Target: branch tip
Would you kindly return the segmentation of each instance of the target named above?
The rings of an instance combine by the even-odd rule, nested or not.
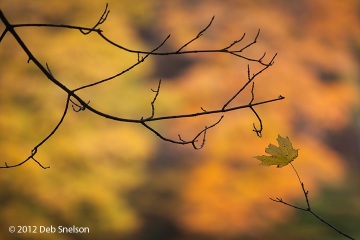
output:
[[[306,208],[299,207],[288,203],[284,201],[280,198],[276,198],[277,200],[270,198],[273,201],[278,202],[296,209],[310,213],[320,221],[327,225],[327,226],[331,228],[343,236],[347,237],[349,239],[355,240],[354,238],[341,231],[332,225],[328,222],[323,219],[319,216],[312,210],[310,206],[310,202],[308,197],[309,191],[305,189],[304,183],[302,182],[298,173],[293,164],[290,161],[290,164],[292,167],[297,177],[302,188],[302,189],[307,206]]]
[[[107,18],[109,13],[110,13],[110,10],[108,10],[108,3],[106,3],[105,9],[97,23],[90,29],[86,31],[84,31],[81,27],[79,30],[82,34],[86,35],[94,31],[101,32],[101,30],[100,29],[96,29],[97,27],[105,22]]]
[[[186,43],[176,51],[176,53],[180,53],[182,49],[183,49],[196,40],[202,36],[205,31],[207,31],[207,30],[211,25],[215,17],[215,14],[211,19],[207,26],[197,34],[198,35]]]
[[[50,168],[50,166],[44,166],[38,161],[33,157],[31,157],[32,160],[38,164],[41,168],[46,169]]]

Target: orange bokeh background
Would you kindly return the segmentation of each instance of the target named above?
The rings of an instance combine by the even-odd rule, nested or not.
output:
[[[359,237],[359,176],[360,117],[359,92],[360,31],[359,1],[260,1],[142,1],[109,1],[110,14],[101,28],[106,36],[124,47],[141,50],[151,50],[171,34],[162,51],[176,50],[192,38],[216,16],[214,22],[202,37],[189,45],[186,50],[223,48],[247,33],[239,46],[244,46],[254,40],[257,30],[261,30],[258,42],[242,54],[258,59],[266,51],[265,62],[278,52],[275,63],[255,79],[255,102],[285,96],[284,100],[255,107],[264,124],[263,137],[259,139],[253,131],[253,123],[258,126],[257,119],[249,109],[226,113],[220,124],[208,131],[204,148],[197,151],[188,146],[176,145],[163,141],[140,125],[111,121],[86,111],[77,113],[70,110],[58,132],[38,149],[37,160],[51,169],[44,170],[31,161],[18,168],[0,170],[2,213],[0,217],[0,239],[9,239],[8,227],[12,225],[63,226],[88,226],[92,239],[230,239],[339,239],[338,234],[310,216],[269,200],[278,197],[301,206],[306,204],[297,177],[290,167],[278,168],[261,166],[254,156],[262,154],[269,143],[274,143],[277,135],[288,136],[300,154],[294,164],[310,194],[312,204],[327,219],[354,237]],[[138,119],[151,115],[151,103],[159,78],[162,83],[156,106],[155,116],[189,113],[220,108],[247,81],[247,63],[252,71],[260,68],[257,64],[226,54],[205,54],[151,57],[129,72],[111,81],[79,92],[80,96],[101,111],[121,117]],[[61,116],[67,95],[45,78],[32,62],[27,63],[27,57],[11,35],[7,34],[0,44],[0,117],[2,165],[18,163],[26,158],[33,147],[49,134]],[[137,55],[124,52],[106,43],[95,34],[83,35],[76,30],[45,28],[16,28],[18,33],[41,64],[47,63],[54,76],[71,89],[114,75],[137,61]],[[105,7],[105,1],[33,1],[17,0],[1,3],[1,9],[11,23],[49,23],[78,25],[92,27]],[[218,120],[221,115],[153,122],[152,126],[167,137],[190,139],[200,131]],[[88,235],[55,234],[46,235],[46,239],[87,239]],[[231,106],[247,104],[251,97],[249,87]],[[16,239],[37,239],[45,235],[17,234]]]

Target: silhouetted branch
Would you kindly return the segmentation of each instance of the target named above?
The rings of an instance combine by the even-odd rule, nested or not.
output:
[[[260,127],[261,128],[257,129],[254,122],[253,125],[253,130],[257,135],[258,137],[262,137],[262,133],[263,127],[262,121],[260,117],[253,107],[252,103],[253,103],[255,97],[254,96],[254,88],[255,84],[256,83],[252,82],[252,86],[251,93],[252,97],[249,103],[250,107],[250,108],[257,118],[259,122]]]
[[[192,145],[194,149],[198,150],[202,148],[203,148],[204,145],[206,140],[206,134],[207,130],[214,127],[218,124],[220,123],[224,116],[221,116],[219,120],[213,124],[208,127],[206,125],[205,128],[197,134],[195,136],[192,140],[183,140],[180,134],[178,134],[179,140],[176,140],[169,138],[166,137],[161,134],[153,128],[149,126],[146,122],[146,120],[142,118],[141,120],[141,124],[151,131],[160,138],[165,141],[177,144],[185,145],[190,144]],[[200,146],[196,146],[196,141],[197,143],[199,138],[201,135],[203,134],[202,142]]]
[[[234,46],[235,45],[243,40],[246,34],[245,32],[240,39],[236,40],[228,46],[222,49],[223,50],[227,50]]]
[[[245,36],[245,32],[240,39],[236,40],[228,46],[223,48],[215,49],[204,49],[190,50],[184,51],[183,49],[191,43],[200,38],[208,29],[211,25],[213,21],[215,16],[214,16],[206,27],[197,34],[197,36],[186,43],[176,51],[159,52],[151,51],[144,51],[132,49],[128,48],[116,43],[107,37],[105,35],[101,29],[97,27],[101,24],[98,24],[91,28],[87,27],[78,26],[62,24],[45,24],[41,23],[27,24],[11,24],[12,28],[31,27],[38,27],[61,28],[65,28],[77,30],[87,34],[92,33],[96,33],[104,40],[111,45],[122,50],[126,52],[137,54],[139,62],[139,54],[150,55],[176,55],[185,54],[208,53],[224,53],[233,55],[251,62],[257,62],[260,64],[265,66],[269,64],[263,63],[262,60],[266,54],[259,58],[249,58],[244,55],[240,54],[245,50],[255,44],[260,34],[260,30],[259,29],[253,41],[247,44],[243,47],[237,50],[230,50],[230,48],[241,42]],[[105,19],[100,23],[103,23],[107,18],[107,13]],[[2,35],[5,35],[7,30],[6,29]],[[167,38],[171,37],[169,35]],[[103,19],[103,17],[99,19]]]
[[[197,36],[186,43],[176,51],[178,53],[187,46],[191,43],[193,42],[202,36],[205,31],[210,27],[215,17],[216,16],[213,16],[208,25],[202,30],[197,34]]]
[[[147,55],[143,56],[140,60],[138,56],[138,61],[134,64],[119,73],[107,78],[96,82],[91,84],[85,85],[81,87],[77,88],[73,90],[74,92],[90,87],[106,82],[122,75],[127,72],[131,70],[140,64],[145,61],[146,57],[147,58],[164,45],[166,41],[170,38],[170,35],[168,35],[163,41],[160,45],[153,49],[151,52],[145,54]]]
[[[58,123],[48,136],[41,141],[32,151],[30,156],[22,162],[11,166],[6,163],[3,168],[7,168],[19,166],[31,159],[43,168],[47,168],[40,164],[34,157],[39,147],[45,143],[49,138],[53,136],[61,125],[65,117],[70,103],[75,112],[83,111],[87,110],[101,117],[116,121],[140,124],[153,133],[161,139],[172,143],[184,145],[189,144],[196,150],[203,148],[206,141],[207,131],[220,123],[224,116],[223,114],[220,119],[210,126],[206,126],[195,135],[193,139],[184,140],[179,133],[178,139],[174,139],[166,137],[161,133],[149,125],[150,122],[168,120],[189,118],[228,112],[248,108],[254,113],[259,122],[259,128],[254,127],[253,131],[260,137],[263,129],[262,120],[253,107],[285,99],[280,94],[279,97],[258,102],[254,102],[255,97],[254,92],[254,79],[271,66],[273,65],[276,53],[269,62],[264,62],[265,53],[259,58],[252,58],[245,56],[242,52],[252,46],[257,42],[260,32],[259,30],[253,40],[243,46],[239,46],[243,41],[245,37],[245,33],[240,38],[223,48],[203,50],[199,49],[195,50],[184,50],[189,45],[200,38],[211,26],[214,20],[213,16],[207,26],[203,29],[193,38],[174,51],[161,52],[161,49],[170,37],[170,34],[158,45],[149,51],[134,50],[123,46],[106,37],[99,26],[107,20],[109,15],[108,4],[106,4],[105,10],[95,25],[91,28],[87,27],[58,24],[11,24],[0,10],[0,20],[5,24],[5,29],[0,37],[0,42],[9,33],[12,35],[28,57],[28,62],[33,62],[40,71],[53,83],[68,94],[63,114]],[[250,62],[254,62],[262,66],[260,70],[252,74],[248,64],[248,79],[220,108],[211,110],[206,110],[200,106],[201,111],[187,114],[180,114],[160,116],[155,116],[156,107],[155,103],[160,93],[161,79],[159,81],[157,90],[151,89],[155,94],[151,103],[151,115],[148,117],[141,117],[140,119],[120,117],[106,113],[89,105],[90,101],[84,101],[78,94],[78,92],[87,88],[93,87],[115,79],[138,66],[146,60],[150,56],[164,56],[186,54],[193,54],[197,53],[219,53],[230,54],[236,57],[244,59]],[[136,55],[136,62],[130,66],[114,75],[74,89],[70,89],[55,77],[47,63],[44,66],[32,53],[14,29],[25,27],[42,27],[59,28],[79,30],[82,34],[87,35],[91,33],[96,33],[104,42],[113,46],[118,50],[128,52]],[[240,105],[229,107],[229,104],[233,102],[246,88],[252,82],[251,94],[251,98],[248,104]]]
[[[31,159],[37,163],[38,165],[44,169],[51,168],[49,167],[45,167],[38,161],[33,157],[38,153],[38,148],[44,144],[48,139],[54,135],[59,128],[63,122],[67,113],[70,100],[72,102],[70,99],[70,95],[68,95],[63,113],[59,121],[52,131],[51,131],[49,135],[47,136],[39,143],[32,149],[30,156],[29,156],[23,161],[17,164],[12,165],[8,165],[5,161],[5,167],[4,166],[0,166],[0,168],[9,168],[17,167],[25,163]]]
[[[291,165],[296,174],[302,189],[305,199],[307,207],[306,208],[300,207],[290,204],[286,202],[281,198],[275,198],[277,199],[270,198],[271,200],[275,202],[281,203],[283,204],[299,210],[311,213],[312,215],[325,224],[336,231],[340,234],[350,239],[354,240],[356,239],[346,234],[335,227],[323,219],[318,215],[311,209],[310,203],[308,195],[309,195],[309,191],[306,190],[304,184],[301,180],[299,175],[297,171],[291,162],[290,163]]]
[[[205,126],[204,130],[203,130],[196,135],[192,142],[192,144],[194,148],[194,149],[198,150],[202,149],[205,143],[206,139],[206,134],[207,130],[214,127],[218,124],[220,123],[224,116],[225,115],[222,115],[219,120],[210,126],[209,127]],[[196,143],[198,138],[199,138],[202,133],[203,135],[203,137],[201,145],[198,147],[194,144]],[[179,136],[180,138],[180,135]]]
[[[110,12],[110,10],[108,10],[108,3],[106,3],[106,6],[104,11],[97,23],[89,30],[85,31],[83,29],[79,29],[81,33],[84,33],[82,34],[86,35],[92,32],[93,31],[100,25],[106,21],[107,17]]]
[[[150,89],[154,92],[155,92],[155,95],[152,102],[151,103],[151,116],[146,119],[152,119],[154,117],[155,113],[155,103],[160,91],[161,84],[161,80],[160,78],[158,85],[157,90]]]
[[[245,88],[260,74],[273,65],[275,57],[278,55],[276,53],[267,65],[266,63],[265,66],[260,70],[254,74],[251,75],[250,70],[250,65],[248,65],[248,80],[233,96],[223,105],[222,109],[225,110],[230,103],[241,93],[242,93]]]
[[[72,103],[72,108],[74,112],[78,112],[83,111],[87,108],[83,105],[81,105],[75,102],[71,99],[70,98],[70,102]],[[90,99],[87,103],[88,106],[90,102]]]

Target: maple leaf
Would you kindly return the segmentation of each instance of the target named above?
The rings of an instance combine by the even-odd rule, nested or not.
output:
[[[297,158],[298,154],[298,149],[294,149],[290,140],[288,137],[284,138],[279,135],[278,134],[277,142],[278,140],[279,147],[276,146],[272,144],[269,144],[268,148],[264,149],[266,153],[270,154],[270,156],[262,155],[264,156],[257,156],[253,157],[261,161],[261,165],[269,166],[274,165],[275,165],[279,168],[285,166]]]

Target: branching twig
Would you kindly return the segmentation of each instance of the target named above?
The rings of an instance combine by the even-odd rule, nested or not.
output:
[[[223,119],[224,115],[222,115],[219,120],[210,126],[209,127],[205,126],[204,130],[203,130],[196,135],[192,142],[193,147],[197,150],[202,149],[205,143],[206,139],[206,134],[207,130],[214,127],[218,124],[219,124],[222,119]],[[203,137],[201,145],[198,148],[195,144],[195,143],[202,133],[203,133]],[[180,134],[179,137],[180,139]]]
[[[267,63],[263,63],[262,59],[265,57],[265,52],[261,58],[250,58],[243,55],[239,54],[256,43],[260,33],[259,29],[253,41],[249,43],[243,47],[237,50],[230,50],[230,48],[239,43],[245,38],[245,34],[239,39],[235,41],[226,47],[217,49],[204,49],[192,50],[184,51],[183,49],[191,43],[200,38],[204,33],[211,25],[214,19],[214,16],[205,28],[198,33],[196,37],[184,44],[182,47],[175,51],[160,52],[150,51],[146,51],[136,50],[128,48],[116,43],[107,37],[105,35],[101,29],[96,27],[100,26],[98,24],[91,28],[71,25],[59,24],[45,24],[41,23],[29,24],[11,24],[12,28],[31,27],[39,27],[62,28],[66,28],[71,29],[78,30],[82,32],[91,33],[91,32],[96,33],[105,41],[111,45],[122,50],[126,52],[137,54],[138,61],[140,61],[140,54],[149,55],[160,56],[175,55],[186,54],[209,53],[223,53],[230,54],[234,56],[238,57],[251,62],[256,62],[264,66],[268,65]],[[6,28],[1,36],[5,35],[8,30]],[[103,19],[103,15],[102,17],[99,19]],[[108,11],[106,15],[107,18]]]
[[[71,99],[70,100],[71,104],[72,102],[72,108],[74,112],[86,111],[85,110],[87,105],[88,106],[90,102],[90,100],[88,101],[86,105],[81,105],[75,102]]]
[[[214,15],[206,27],[197,34],[197,36],[186,43],[176,51],[178,53],[187,46],[191,43],[193,42],[202,36],[205,31],[210,27],[215,17]]]
[[[228,50],[235,45],[243,40],[246,34],[247,33],[244,33],[241,38],[236,40],[228,46],[222,49],[224,50]]]
[[[160,91],[161,84],[161,80],[160,78],[158,85],[157,90],[150,89],[154,92],[155,92],[155,95],[152,102],[151,103],[151,116],[146,119],[152,119],[154,117],[155,113],[155,103]]]
[[[233,96],[223,105],[222,109],[225,110],[228,106],[238,95],[244,91],[244,90],[256,77],[267,69],[271,66],[273,65],[275,57],[278,55],[276,53],[267,65],[266,63],[264,67],[256,73],[251,76],[250,70],[250,66],[248,64],[248,80]]]
[[[251,92],[252,97],[250,103],[249,101],[250,108],[257,118],[259,122],[260,128],[256,128],[255,123],[253,123],[253,130],[257,135],[257,136],[261,138],[262,137],[262,133],[263,127],[262,121],[260,117],[256,111],[255,110],[252,104],[254,99],[254,88],[255,84],[253,81]]]
[[[5,161],[5,166],[0,166],[0,168],[10,168],[17,167],[23,164],[31,159],[37,163],[38,165],[44,169],[51,168],[48,166],[49,167],[44,167],[41,163],[34,158],[34,157],[37,153],[39,147],[43,145],[48,139],[54,135],[63,122],[67,113],[68,108],[70,100],[72,102],[70,99],[70,96],[68,95],[63,113],[59,121],[52,131],[51,131],[49,135],[47,136],[31,150],[31,155],[29,156],[23,161],[17,164],[12,165],[8,165]]]
[[[122,75],[127,72],[131,70],[140,64],[145,61],[146,57],[147,58],[164,45],[166,41],[170,38],[170,35],[168,35],[163,41],[160,45],[155,48],[150,52],[148,53],[143,57],[139,60],[139,56],[137,62],[119,73],[107,78],[96,82],[91,84],[85,85],[81,87],[77,88],[73,90],[74,92],[100,84],[111,80]]]
[[[206,131],[211,128],[215,127],[216,125],[220,123],[224,116],[221,116],[219,120],[210,126],[209,127],[205,126],[205,128],[197,134],[195,136],[192,140],[183,140],[180,134],[178,135],[179,139],[180,140],[176,140],[169,138],[165,137],[153,128],[151,127],[147,124],[145,119],[141,118],[141,124],[151,131],[160,138],[165,141],[177,144],[185,145],[190,144],[192,145],[194,149],[198,150],[202,148],[204,146],[206,139]],[[196,142],[198,142],[198,138],[203,134],[202,142],[200,146],[196,146]]]
[[[192,140],[184,140],[180,135],[178,140],[168,138],[150,126],[149,123],[155,121],[189,118],[220,113],[224,113],[246,108],[250,108],[258,119],[260,125],[259,129],[254,126],[254,130],[259,137],[263,129],[261,118],[254,109],[255,106],[269,103],[285,99],[281,95],[277,98],[267,100],[254,103],[254,79],[264,71],[273,65],[276,53],[268,63],[263,62],[265,53],[259,58],[250,58],[242,54],[243,51],[249,48],[257,42],[260,32],[258,31],[253,41],[238,49],[233,50],[245,37],[245,32],[241,38],[234,41],[229,45],[223,48],[218,49],[198,50],[190,50],[184,51],[191,43],[197,40],[209,29],[213,22],[214,18],[213,16],[207,26],[198,33],[195,37],[184,44],[178,50],[172,51],[162,52],[158,50],[166,43],[170,36],[169,34],[160,44],[150,51],[145,51],[135,50],[121,46],[105,36],[99,26],[105,22],[108,16],[109,12],[107,4],[103,13],[95,25],[91,28],[78,26],[58,24],[11,24],[0,9],[0,20],[5,24],[5,29],[0,37],[0,42],[9,32],[28,56],[28,62],[32,61],[43,74],[52,82],[61,89],[67,93],[67,98],[65,110],[57,125],[49,135],[34,148],[30,156],[22,162],[16,165],[9,165],[5,162],[5,168],[15,167],[21,165],[31,159],[44,168],[34,157],[39,147],[55,134],[65,118],[70,102],[72,105],[72,109],[76,112],[88,110],[98,116],[117,121],[141,124],[156,135],[161,139],[172,143],[185,145],[190,144],[196,149],[200,149],[205,145],[207,130],[216,126],[223,119],[224,115],[215,123],[198,132]],[[89,105],[90,101],[84,101],[76,92],[105,83],[118,77],[133,69],[142,63],[150,56],[164,56],[186,54],[193,54],[195,53],[221,53],[230,54],[248,61],[257,63],[263,66],[259,71],[251,75],[250,70],[250,66],[248,66],[248,79],[242,87],[232,96],[228,100],[221,108],[213,110],[206,110],[201,107],[202,111],[193,113],[161,116],[155,117],[155,103],[160,92],[161,82],[160,78],[157,90],[152,90],[155,94],[151,103],[151,115],[146,118],[142,117],[141,119],[125,118],[108,114],[97,109]],[[14,29],[24,27],[39,27],[62,28],[79,30],[83,34],[97,33],[104,41],[120,50],[130,53],[136,54],[137,60],[134,64],[112,76],[76,88],[71,90],[56,78],[51,71],[47,63],[44,66],[32,53]],[[253,83],[251,91],[252,96],[249,104],[228,107],[250,83]]]
[[[106,21],[107,17],[110,12],[110,10],[108,10],[108,3],[106,3],[106,6],[104,11],[97,23],[89,30],[85,31],[83,29],[79,29],[82,34],[86,35],[92,32],[93,31],[100,25]]]
[[[318,215],[311,209],[310,203],[308,195],[309,195],[309,191],[305,189],[304,183],[301,180],[299,175],[297,171],[291,162],[290,163],[291,165],[296,174],[302,189],[305,199],[307,207],[306,208],[300,207],[290,204],[286,202],[283,199],[279,198],[275,198],[277,199],[270,198],[272,201],[280,203],[302,211],[308,212],[310,213],[319,220],[331,228],[336,231],[340,234],[348,238],[349,239],[355,240],[354,238],[346,234],[335,227],[323,219]]]

